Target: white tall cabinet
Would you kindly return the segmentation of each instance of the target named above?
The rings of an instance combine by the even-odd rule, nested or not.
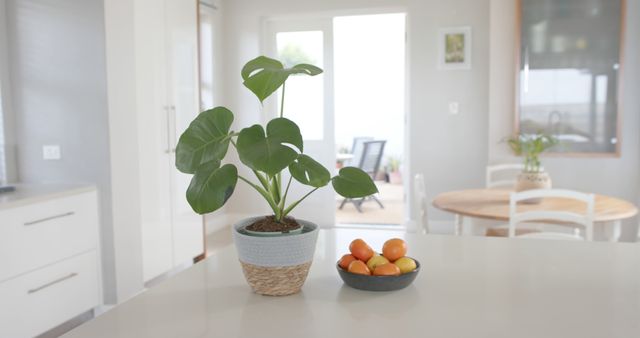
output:
[[[175,149],[178,138],[199,112],[198,42],[198,12],[196,0],[136,0],[135,17],[136,87],[139,164],[142,229],[143,269],[144,281],[149,280],[191,260],[204,252],[203,217],[194,213],[186,201],[185,194],[191,177],[175,170]]]

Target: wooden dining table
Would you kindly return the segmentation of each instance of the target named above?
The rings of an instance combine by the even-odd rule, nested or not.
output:
[[[447,192],[437,195],[432,203],[434,207],[455,214],[455,233],[460,236],[463,232],[464,218],[469,218],[508,222],[510,213],[509,206],[510,193],[514,190],[506,189],[472,189]],[[610,225],[609,241],[619,241],[622,227],[622,221],[638,215],[638,209],[634,204],[622,199],[604,195],[595,194],[594,217],[594,225]],[[519,211],[532,211],[537,210],[560,211],[584,213],[586,208],[585,204],[579,201],[562,198],[544,198],[539,204],[522,204],[518,206]]]

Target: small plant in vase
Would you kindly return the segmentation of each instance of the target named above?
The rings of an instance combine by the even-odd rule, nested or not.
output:
[[[389,171],[388,175],[389,179],[389,183],[394,184],[402,184],[402,178],[400,170],[400,161],[398,158],[394,157],[390,157],[388,161],[388,165],[387,167]]]
[[[277,60],[261,56],[248,62],[241,71],[244,86],[256,95],[261,103],[282,86],[282,102],[279,116],[269,121],[264,128],[259,123],[236,132],[230,129],[235,115],[226,107],[217,107],[200,113],[180,137],[176,151],[176,166],[180,171],[193,175],[186,197],[193,210],[200,214],[210,213],[222,207],[233,194],[237,181],[241,180],[257,192],[271,209],[273,214],[246,219],[234,225],[233,236],[246,279],[255,292],[267,295],[286,295],[298,292],[305,281],[313,256],[319,226],[311,222],[292,218],[290,214],[302,201],[315,191],[331,183],[336,192],[346,198],[361,198],[376,193],[377,189],[369,175],[358,168],[350,167],[342,168],[337,176],[332,177],[327,169],[304,152],[303,138],[297,125],[283,116],[285,84],[289,76],[298,74],[314,76],[322,73],[322,69],[308,64],[299,64],[287,69]],[[221,164],[230,145],[237,150],[240,161],[255,178],[251,179],[240,174],[233,163]],[[298,200],[288,201],[292,180],[309,187],[309,192]],[[283,173],[286,169],[289,174],[287,179]]]
[[[507,143],[515,155],[524,157],[524,168],[517,178],[516,191],[520,191],[536,189],[550,189],[552,185],[551,179],[548,174],[543,169],[539,158],[540,154],[556,145],[559,141],[554,137],[549,135],[538,133],[540,134],[526,135],[522,134],[517,136],[511,137],[507,139]]]

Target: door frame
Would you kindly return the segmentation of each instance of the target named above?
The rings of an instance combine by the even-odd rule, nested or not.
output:
[[[273,57],[277,56],[277,46],[276,35],[281,32],[294,32],[317,31],[322,32],[322,52],[323,58],[322,67],[324,71],[322,75],[323,81],[323,112],[322,120],[323,130],[321,140],[303,138],[305,145],[305,152],[309,151],[317,161],[325,165],[331,172],[335,164],[335,146],[333,142],[335,138],[334,102],[333,55],[333,24],[332,19],[325,17],[320,18],[305,18],[267,19],[264,23],[264,41],[263,45],[265,54]],[[306,204],[298,206],[296,210],[313,214],[314,222],[323,227],[331,227],[335,222],[335,195],[325,187],[316,192],[306,200]],[[265,101],[264,107],[261,118],[264,124],[278,115],[278,109],[279,97],[276,96]],[[329,206],[317,202],[321,200],[334,202]],[[296,186],[289,192],[300,193],[300,189]],[[316,207],[305,210],[305,206],[315,203]],[[326,144],[331,141],[331,146]]]
[[[266,16],[261,19],[260,28],[259,50],[265,55],[274,55],[274,46],[270,44],[270,24],[275,21],[285,21],[326,20],[330,21],[331,27],[330,31],[333,35],[333,21],[334,17],[401,13],[405,14],[405,37],[404,98],[404,131],[402,167],[401,172],[403,179],[403,184],[404,205],[403,209],[404,225],[417,218],[417,210],[414,210],[412,193],[413,177],[411,167],[411,155],[413,151],[410,142],[411,131],[409,127],[411,123],[410,105],[411,93],[411,80],[410,76],[411,65],[410,61],[411,41],[409,33],[410,15],[407,6],[388,6],[386,7],[378,7],[321,11],[315,12],[311,11],[287,14]],[[276,103],[266,101],[260,117],[265,124],[276,111]],[[333,71],[330,75],[332,81],[331,90],[333,90]],[[332,93],[331,108],[335,108]],[[334,124],[328,127],[335,129]],[[335,133],[332,141],[335,143]],[[331,119],[334,120],[333,113]],[[333,70],[333,57],[332,64]]]

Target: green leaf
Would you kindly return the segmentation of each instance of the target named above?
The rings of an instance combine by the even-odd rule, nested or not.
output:
[[[378,189],[369,175],[360,169],[353,167],[344,167],[339,171],[339,175],[332,178],[332,184],[335,191],[342,196],[348,198],[359,198],[369,196],[378,192]]]
[[[292,148],[297,148],[301,153],[303,150],[303,145],[302,136],[298,127],[294,122],[285,118],[276,118],[267,123],[266,133],[261,125],[255,125],[243,129],[239,134],[237,141],[237,148],[240,159],[244,164],[254,170],[266,173],[271,177],[291,164],[298,156],[298,152]]]
[[[230,163],[220,167],[220,162],[216,160],[212,160],[201,166],[196,172],[191,181],[186,193],[187,201],[195,212],[199,214],[203,214],[215,211],[223,206],[233,193],[237,182],[238,176],[237,170],[235,166]]]
[[[286,69],[280,61],[263,56],[259,56],[246,64],[241,71],[241,75],[244,81],[244,85],[256,95],[261,103],[279,88],[288,78],[291,74],[304,74],[314,76],[322,73],[322,69],[312,65],[306,64],[299,64]]]
[[[176,168],[182,172],[193,174],[203,164],[215,160],[221,161],[226,153],[230,142],[229,131],[234,118],[232,112],[224,107],[216,107],[199,114],[180,137],[176,149]]]
[[[294,162],[289,165],[289,171],[294,178],[299,182],[306,185],[314,187],[322,187],[328,184],[331,179],[330,172],[318,162],[306,155],[302,154]]]
[[[299,73],[308,75],[313,76],[321,74],[323,71],[322,69],[313,65],[307,64],[300,64],[296,65],[291,68],[295,73]],[[294,74],[294,72],[291,73]]]

